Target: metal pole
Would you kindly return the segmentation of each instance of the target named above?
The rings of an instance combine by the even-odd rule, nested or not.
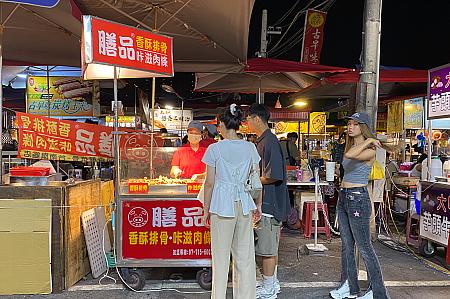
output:
[[[0,185],[3,185],[3,141],[2,143],[3,135],[3,97],[2,78],[2,66],[3,60],[2,51],[3,33],[4,27],[2,26],[4,25],[0,26]]]
[[[366,0],[365,5],[364,19],[363,40],[362,66],[357,89],[357,96],[356,101],[357,111],[366,111],[371,118],[371,128],[375,129],[376,126],[378,99],[379,69],[380,43],[381,29],[381,22],[382,0]]]
[[[152,95],[151,93],[152,99],[152,124],[151,137],[150,156],[150,176],[152,180],[154,176],[153,159],[153,152],[154,142],[155,122],[155,95],[156,83],[156,79],[154,76],[152,79]]]
[[[114,87],[114,131],[113,136],[114,158],[114,169],[115,173],[114,178],[116,206],[118,203],[120,188],[120,175],[119,158],[120,150],[119,122],[118,111],[119,113],[118,104],[118,86],[117,73],[117,69],[118,68],[114,67],[114,77],[113,81]]]
[[[261,34],[260,51],[259,56],[265,58],[267,57],[267,46],[268,42],[267,37],[267,20],[268,12],[265,8],[262,12]],[[259,104],[264,104],[264,93],[260,90],[262,90],[261,85],[261,77],[259,77],[259,83],[258,94],[258,98],[257,100]]]
[[[261,37],[260,52],[260,56],[266,58],[267,56],[267,43],[268,45],[267,36],[267,20],[268,12],[265,8],[262,12],[262,18]]]
[[[180,133],[182,139],[183,137],[183,132],[184,116],[184,99],[181,99],[181,120]]]
[[[47,111],[48,115],[46,116],[50,117],[50,88],[49,71],[49,66],[46,67],[47,90],[47,104],[48,106]]]
[[[134,114],[135,126],[136,131],[137,129],[137,86],[135,85],[134,84],[135,88],[135,92],[134,107]]]
[[[318,168],[317,166],[314,170],[315,186],[315,193],[314,212],[314,217],[315,217],[314,221],[315,225],[314,232],[314,247],[317,248],[318,230],[318,215],[319,217],[318,210],[318,203],[319,181]]]
[[[152,99],[152,118],[152,128],[151,132],[153,133],[154,132],[155,122],[155,93],[156,79],[154,76],[152,79],[152,95],[151,93]]]

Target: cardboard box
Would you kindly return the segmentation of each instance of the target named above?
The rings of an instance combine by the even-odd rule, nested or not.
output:
[[[52,292],[51,277],[51,250],[50,246],[51,242],[51,200],[30,200],[22,199],[20,200],[0,200],[0,270],[0,282],[0,295],[23,294],[48,294]]]

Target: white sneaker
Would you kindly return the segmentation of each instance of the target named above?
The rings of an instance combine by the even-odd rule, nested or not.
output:
[[[353,298],[357,298],[357,296],[356,295],[352,295],[350,294],[350,290],[348,280],[346,280],[342,286],[338,288],[331,291],[330,291],[329,295],[333,298],[336,299]]]
[[[370,290],[368,291],[361,297],[356,297],[359,299],[373,299],[373,292],[374,291]]]
[[[256,289],[256,299],[277,299],[277,295],[276,291],[274,287],[269,290],[267,289],[263,286],[262,286]]]
[[[275,279],[274,283],[274,287],[276,294],[280,294],[281,292],[281,288],[280,283],[278,279]],[[262,281],[257,281],[256,286],[257,290],[258,289],[263,287],[263,281],[261,280]]]

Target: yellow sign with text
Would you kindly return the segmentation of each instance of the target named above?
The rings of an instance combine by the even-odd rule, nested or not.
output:
[[[100,106],[99,102],[100,92],[98,81],[83,81],[78,77],[43,77],[31,76],[27,78],[26,95],[27,113],[39,115],[62,116],[95,116],[100,114]]]

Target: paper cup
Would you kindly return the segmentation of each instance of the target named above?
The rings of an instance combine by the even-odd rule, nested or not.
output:
[[[329,181],[334,181],[335,168],[336,162],[326,162],[326,180]]]

